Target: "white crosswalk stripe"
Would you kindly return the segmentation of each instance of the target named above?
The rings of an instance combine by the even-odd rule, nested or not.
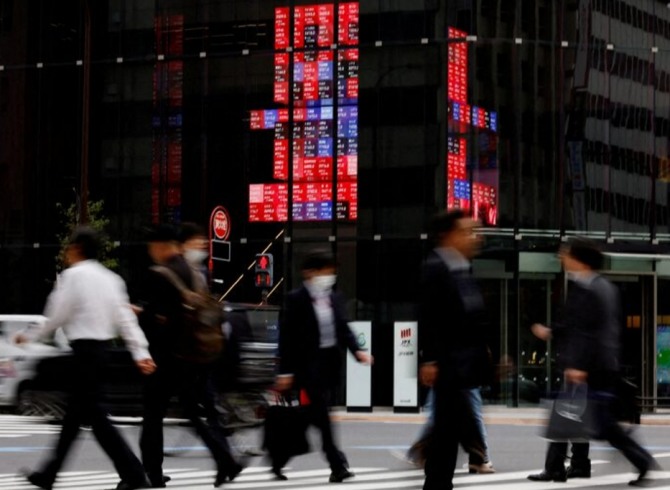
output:
[[[487,475],[469,475],[460,470],[454,479],[455,487],[470,490],[567,490],[595,488],[625,488],[628,481],[635,477],[634,473],[603,474],[590,479],[581,479],[571,480],[566,483],[540,482],[531,482],[526,479],[528,471],[504,472]],[[223,488],[231,490],[261,490],[274,489],[322,490],[334,488],[328,481],[329,469],[292,471],[289,467],[285,472],[289,480],[285,481],[274,481],[268,467],[249,467],[234,482],[225,484]],[[423,471],[414,469],[410,470],[381,468],[352,468],[357,475],[342,486],[342,490],[388,490],[393,489],[420,490],[423,484]],[[100,490],[113,489],[119,480],[116,473],[108,471],[62,472],[53,490]],[[188,468],[171,468],[165,470],[172,478],[167,488],[187,490],[202,490],[211,488],[216,471]],[[34,489],[21,476],[6,474],[0,476],[0,490],[24,490]],[[656,489],[670,489],[670,472],[656,472],[652,476],[656,481],[652,487]]]
[[[0,438],[16,438],[29,437],[35,435],[54,434],[60,432],[60,425],[48,423],[47,419],[41,417],[2,415],[0,418]]]

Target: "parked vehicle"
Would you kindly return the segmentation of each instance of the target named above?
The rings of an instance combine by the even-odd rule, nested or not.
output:
[[[54,411],[59,412],[56,408],[51,406],[53,402],[50,397],[42,397],[37,405],[33,403],[32,394],[39,364],[46,359],[57,358],[67,354],[70,350],[62,331],[55,336],[53,346],[41,343],[28,343],[17,346],[14,342],[14,338],[18,333],[27,332],[41,328],[47,319],[42,315],[0,315],[0,405],[8,409],[14,409],[23,414],[39,415],[50,414]]]
[[[235,393],[242,391],[259,390],[272,384],[274,378],[277,341],[279,308],[275,306],[225,303],[221,305],[229,321],[226,326],[228,339],[223,360],[216,362],[215,379],[217,389],[222,392]],[[61,413],[68,381],[73,376],[74,370],[66,350],[57,350],[51,357],[44,355],[37,359],[26,379],[19,412],[58,417]],[[141,414],[142,400],[142,376],[135,366],[129,353],[120,341],[110,351],[110,359],[105,390],[107,405],[111,414],[119,416],[137,416]],[[247,422],[258,415],[241,415],[237,409],[234,418],[239,419],[245,416]],[[34,348],[40,348],[39,344],[28,344]]]

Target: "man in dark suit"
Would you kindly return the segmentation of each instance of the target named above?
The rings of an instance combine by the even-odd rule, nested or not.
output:
[[[329,412],[330,395],[339,382],[342,351],[345,347],[362,363],[371,364],[372,357],[360,349],[348,324],[343,297],[332,291],[336,281],[336,262],[329,252],[318,251],[308,254],[302,265],[303,285],[288,293],[279,319],[279,351],[280,361],[276,387],[281,392],[293,389],[304,389],[309,400],[310,422],[320,430],[323,449],[331,469],[330,482],[340,482],[353,476],[345,456],[337,447],[333,435]],[[286,479],[281,470],[273,465],[273,471],[278,479]]]
[[[440,214],[434,218],[431,229],[436,246],[430,253],[424,265],[419,294],[419,311],[420,379],[423,384],[433,387],[435,395],[434,424],[426,452],[424,490],[449,490],[453,488],[453,479],[458,453],[458,445],[470,439],[474,419],[473,408],[467,396],[470,390],[479,388],[486,380],[490,364],[486,338],[483,299],[470,273],[470,261],[478,252],[480,241],[475,232],[476,222],[460,209]]]
[[[209,450],[217,466],[217,472],[214,482],[215,487],[221,486],[225,481],[232,481],[243,469],[242,465],[233,458],[223,426],[203,422],[198,404],[206,390],[212,367],[212,363],[196,363],[178,356],[178,333],[183,331],[183,296],[167,274],[159,271],[166,269],[177,277],[190,290],[196,290],[197,272],[192,269],[181,254],[176,231],[170,225],[161,225],[152,230],[148,237],[148,252],[154,264],[163,268],[152,267],[147,276],[142,304],[138,311],[141,325],[149,342],[149,350],[156,361],[157,369],[147,380],[144,389],[144,400],[142,430],[140,438],[140,446],[144,467],[154,488],[164,488],[170,477],[163,475],[163,422],[172,396],[177,395],[185,415],[191,422],[195,430]],[[215,420],[214,415],[207,413],[207,421]],[[206,411],[213,409],[213,404],[205,404]]]
[[[547,339],[553,334],[559,342],[560,361],[566,384],[588,384],[588,392],[597,395],[602,404],[597,413],[598,438],[606,440],[623,454],[639,471],[639,477],[629,483],[633,486],[648,486],[647,472],[659,466],[652,456],[626,433],[618,424],[612,404],[615,397],[617,383],[620,378],[619,365],[621,325],[620,300],[616,287],[596,272],[603,267],[603,256],[597,246],[588,240],[576,238],[560,250],[560,258],[564,269],[571,279],[571,284],[566,301],[563,319],[551,329],[535,324],[532,331],[540,338]],[[533,481],[565,481],[567,476],[564,464],[567,452],[567,442],[552,442],[549,447],[545,469],[542,473],[528,476]],[[573,448],[573,457],[576,449],[580,458],[577,463],[586,465],[588,461],[588,444]],[[582,468],[590,474],[590,463]],[[579,476],[588,476],[585,472]]]

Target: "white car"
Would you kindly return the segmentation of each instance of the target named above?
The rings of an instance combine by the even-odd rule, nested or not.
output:
[[[62,355],[70,351],[67,341],[61,331],[57,331],[54,341],[54,345],[32,342],[19,345],[15,344],[14,339],[18,333],[39,329],[46,322],[46,317],[39,315],[0,315],[0,406],[7,407],[16,407],[21,413],[30,414],[41,414],[39,410],[30,399],[31,380],[35,377],[37,363],[44,358]]]

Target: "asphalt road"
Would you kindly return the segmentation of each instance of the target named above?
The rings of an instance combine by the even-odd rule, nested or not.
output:
[[[540,437],[541,429],[534,420],[514,419],[514,411],[503,420],[496,420],[488,425],[490,453],[497,472],[492,475],[468,475],[461,468],[455,479],[456,488],[510,490],[525,490],[591,488],[613,489],[628,488],[627,482],[635,476],[629,463],[617,452],[604,443],[597,442],[592,445],[593,477],[588,480],[572,480],[567,483],[537,483],[526,480],[527,474],[541,470],[547,443]],[[397,457],[402,455],[420,429],[420,417],[372,416],[350,416],[336,422],[340,442],[357,476],[341,485],[348,490],[421,489],[422,472]],[[55,440],[59,428],[36,419],[3,415],[0,419],[0,489],[20,490],[33,488],[15,475],[20,467],[35,468]],[[312,453],[292,459],[287,470],[288,482],[271,481],[267,463],[263,457],[255,457],[237,480],[223,486],[232,489],[287,489],[316,490],[334,487],[327,482],[329,473],[325,461],[319,452],[319,436],[311,431]],[[165,425],[166,447],[165,473],[174,477],[167,487],[194,490],[212,488],[214,473],[213,464],[201,442],[181,426]],[[55,489],[102,490],[115,487],[117,478],[110,463],[95,443],[91,432],[85,429]],[[665,471],[655,473],[653,488],[670,488],[670,426],[664,425],[635,426],[635,436],[654,454]],[[231,441],[241,449],[253,449],[259,446],[261,432],[253,430],[235,435]],[[122,427],[123,432],[136,450],[139,429],[136,425],[125,423]],[[463,453],[459,461],[459,466],[468,461]]]

